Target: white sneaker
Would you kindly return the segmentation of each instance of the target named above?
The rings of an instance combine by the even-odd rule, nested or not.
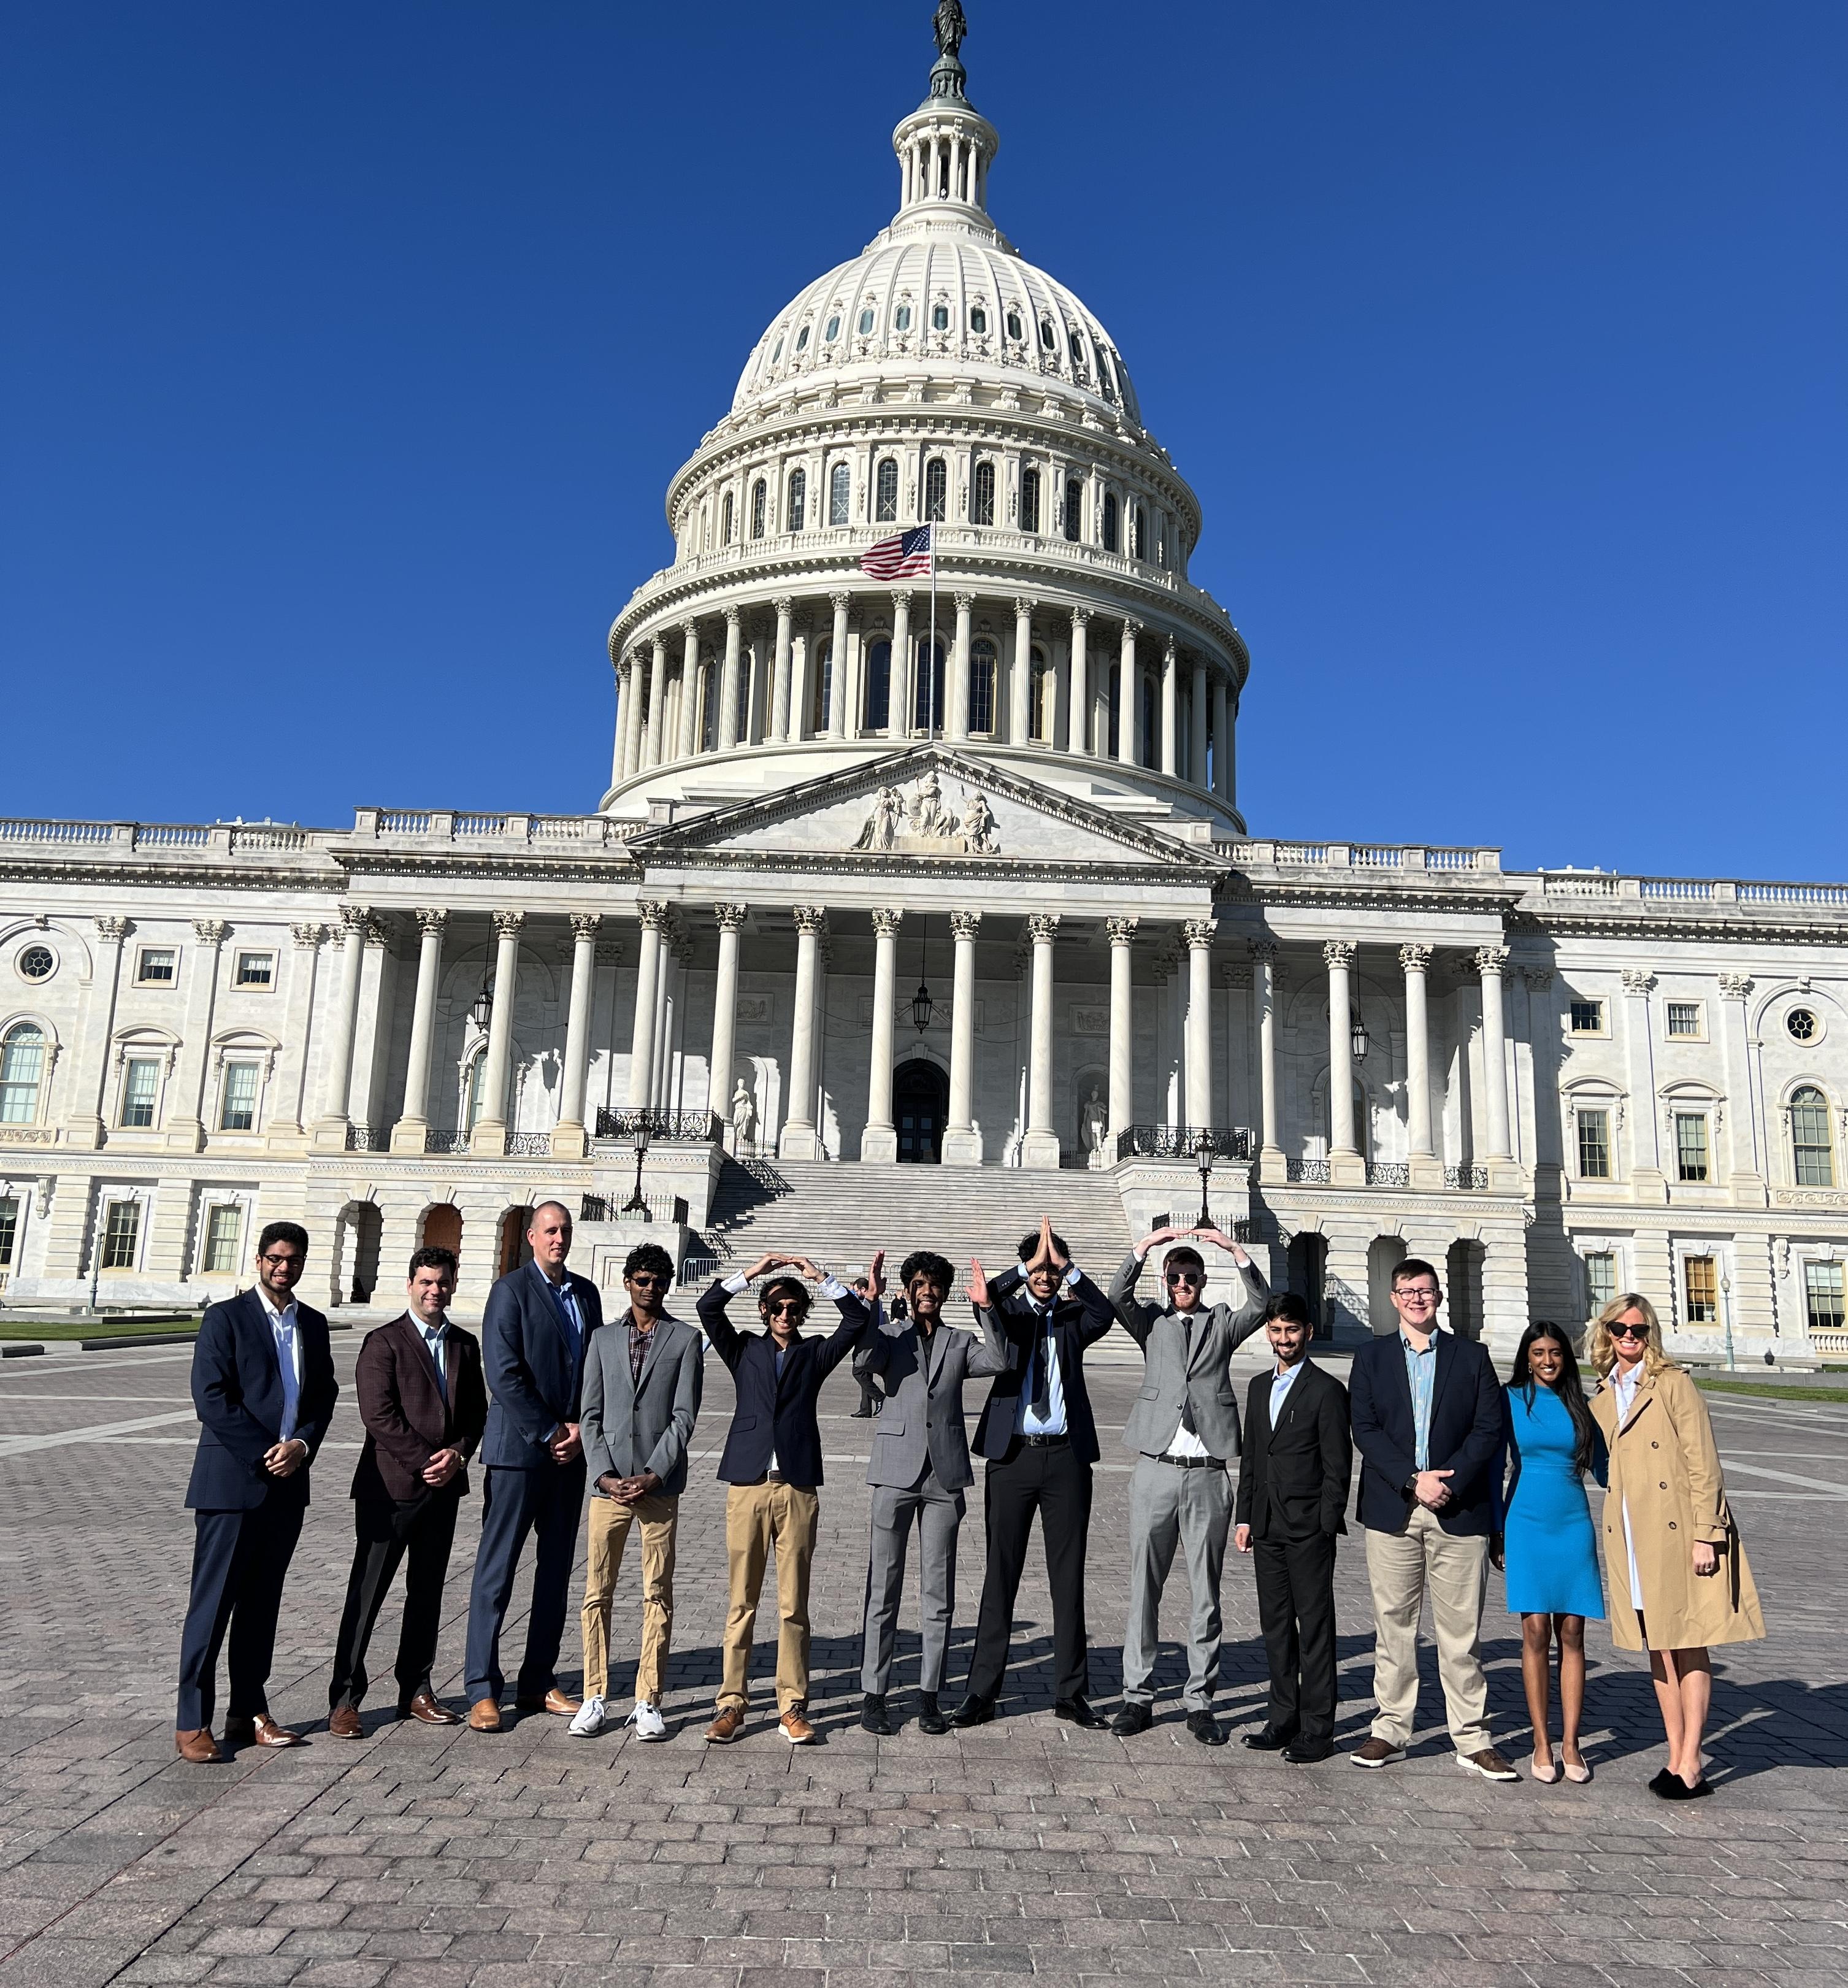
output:
[[[633,1726],[638,1740],[651,1742],[664,1740],[667,1736],[665,1722],[657,1707],[650,1702],[638,1699],[626,1723]]]
[[[592,1736],[600,1732],[606,1723],[605,1703],[601,1696],[587,1696],[571,1721],[568,1730],[574,1736]]]

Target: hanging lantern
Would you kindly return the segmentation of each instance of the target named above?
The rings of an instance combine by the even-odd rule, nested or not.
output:
[[[1370,1039],[1357,1007],[1351,1011],[1350,1046],[1353,1059],[1356,1062],[1364,1060],[1370,1046]]]

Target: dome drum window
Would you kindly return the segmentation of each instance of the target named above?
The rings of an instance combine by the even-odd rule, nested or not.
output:
[[[728,546],[732,543],[735,518],[734,494],[728,490],[723,495],[721,510],[721,546]]]
[[[786,529],[790,533],[799,532],[805,529],[806,473],[799,468],[790,473],[787,485]]]
[[[1006,335],[1009,340],[1019,343],[1024,340],[1024,329],[1022,318],[1017,311],[1010,309],[1007,313],[1005,322]]]
[[[867,306],[860,312],[857,322],[858,332],[863,336],[870,336],[875,328],[876,316],[873,307]]]
[[[1020,527],[1023,532],[1037,534],[1040,529],[1040,504],[1041,484],[1039,472],[1036,468],[1029,468],[1022,472],[1020,486]]]
[[[1040,324],[1040,341],[1042,349],[1049,353],[1056,350],[1056,337],[1052,322],[1049,319],[1042,319]]]
[[[846,462],[837,462],[830,471],[828,522],[832,526],[845,526],[850,522],[850,472]]]
[[[933,306],[931,313],[931,325],[933,330],[946,331],[949,329],[950,316],[948,306],[941,303]]]
[[[894,329],[901,333],[909,332],[911,324],[911,309],[909,303],[900,303],[894,312]]]
[[[990,637],[980,637],[971,644],[968,686],[968,729],[975,734],[990,734],[995,730],[998,661],[996,645]]]
[[[840,328],[840,319],[838,312],[829,317],[825,324],[823,333],[824,342],[832,343],[839,336]]]
[[[1103,549],[1113,553],[1118,550],[1119,533],[1117,499],[1113,492],[1106,492],[1103,496],[1100,539]]]
[[[995,475],[993,462],[985,459],[975,465],[971,522],[978,526],[992,526],[995,522]]]
[[[779,336],[775,344],[772,354],[771,363],[774,365],[780,362],[783,352],[784,340]]]
[[[767,488],[765,481],[760,478],[752,487],[751,535],[754,540],[765,537],[766,529]]]
[[[1063,536],[1067,542],[1079,543],[1081,532],[1083,506],[1083,485],[1077,478],[1073,478],[1066,482],[1063,522]]]
[[[972,334],[978,336],[985,336],[988,331],[988,320],[985,310],[978,305],[971,310],[969,320],[970,330]]]
[[[934,458],[926,465],[924,517],[929,521],[944,521],[947,517],[947,467],[942,458]]]
[[[897,522],[898,509],[898,466],[896,460],[888,458],[879,462],[876,475],[876,496],[875,522]]]

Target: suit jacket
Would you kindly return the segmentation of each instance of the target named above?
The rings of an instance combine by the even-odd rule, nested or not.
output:
[[[465,1469],[438,1490],[423,1483],[422,1474],[436,1452],[452,1447],[471,1459],[481,1444],[488,1409],[480,1344],[474,1335],[451,1323],[445,1342],[446,1391],[417,1322],[407,1313],[368,1334],[358,1354],[354,1381],[366,1439],[350,1489],[354,1499],[404,1503],[430,1496],[461,1498],[469,1489]]]
[[[882,1374],[887,1399],[873,1425],[873,1444],[867,1480],[869,1485],[908,1488],[918,1483],[927,1465],[944,1490],[963,1489],[974,1482],[962,1402],[965,1381],[1006,1371],[1012,1353],[1005,1341],[991,1329],[981,1337],[940,1324],[927,1340],[915,1323],[899,1320],[866,1336],[853,1361],[856,1374]]]
[[[1235,1523],[1250,1526],[1254,1538],[1298,1540],[1345,1533],[1343,1510],[1351,1480],[1353,1459],[1347,1390],[1331,1375],[1306,1358],[1285,1395],[1281,1423],[1273,1429],[1270,1419],[1270,1394],[1275,1376],[1274,1367],[1253,1378],[1249,1385],[1246,1421],[1248,1445],[1242,1461],[1235,1503]]]
[[[1181,1420],[1183,1402],[1191,1408],[1195,1429],[1211,1455],[1225,1461],[1239,1455],[1241,1439],[1238,1412],[1228,1363],[1234,1349],[1260,1328],[1270,1287],[1253,1263],[1241,1270],[1245,1294],[1236,1308],[1222,1302],[1195,1316],[1190,1358],[1187,1325],[1174,1307],[1137,1301],[1133,1293],[1144,1264],[1132,1249],[1113,1279],[1108,1294],[1116,1316],[1145,1353],[1145,1383],[1128,1416],[1123,1437],[1123,1446],[1133,1452],[1157,1456],[1167,1451]]]
[[[582,1391],[581,1437],[591,1485],[606,1473],[627,1479],[650,1472],[661,1480],[658,1495],[678,1496],[686,1487],[688,1447],[703,1396],[704,1342],[697,1328],[664,1314],[652,1330],[638,1382],[633,1377],[629,1350],[629,1311],[595,1335],[586,1360]]]
[[[487,1379],[492,1396],[481,1459],[490,1468],[556,1468],[546,1442],[561,1424],[579,1421],[583,1364],[590,1341],[603,1322],[600,1292],[591,1280],[566,1270],[566,1277],[577,1300],[584,1327],[582,1344],[573,1349],[569,1329],[537,1264],[531,1261],[494,1283],[482,1320],[481,1342]]]
[[[201,1428],[185,1501],[188,1510],[254,1510],[271,1496],[309,1503],[309,1468],[326,1432],[338,1396],[326,1317],[297,1301],[296,1334],[302,1359],[295,1435],[308,1445],[309,1461],[285,1479],[272,1477],[264,1468],[262,1457],[279,1441],[284,1395],[275,1342],[262,1301],[254,1288],[206,1309],[195,1345],[191,1379],[192,1396]]]
[[[829,1373],[850,1353],[873,1317],[867,1306],[850,1290],[836,1300],[841,1323],[826,1339],[798,1335],[786,1350],[780,1378],[776,1371],[776,1348],[767,1330],[742,1333],[726,1316],[731,1294],[719,1279],[700,1297],[698,1307],[702,1328],[735,1380],[737,1404],[718,1472],[721,1482],[752,1483],[766,1475],[774,1452],[779,1472],[789,1483],[814,1488],[823,1482],[822,1447],[816,1412],[819,1392]]]
[[[1439,1331],[1428,1445],[1430,1468],[1451,1469],[1450,1500],[1435,1515],[1444,1530],[1458,1536],[1487,1536],[1495,1530],[1495,1467],[1502,1442],[1503,1408],[1500,1387],[1485,1347],[1447,1331]],[[1350,1371],[1350,1412],[1353,1440],[1363,1458],[1356,1516],[1369,1530],[1403,1533],[1409,1521],[1412,1503],[1402,1488],[1416,1470],[1414,1421],[1400,1334],[1397,1330],[1376,1337],[1355,1354]]]
[[[1015,1438],[1015,1424],[1020,1393],[1029,1370],[1029,1354],[1040,1332],[1039,1317],[1025,1289],[1025,1269],[1016,1264],[989,1281],[990,1318],[978,1307],[975,1314],[985,1336],[994,1334],[1012,1350],[1008,1368],[996,1377],[979,1418],[975,1442],[977,1452],[992,1461],[1005,1458]],[[1088,1463],[1096,1462],[1100,1452],[1083,1370],[1083,1352],[1109,1332],[1116,1319],[1106,1296],[1080,1273],[1075,1283],[1062,1286],[1053,1303],[1053,1330],[1066,1405],[1067,1432],[1073,1451]]]

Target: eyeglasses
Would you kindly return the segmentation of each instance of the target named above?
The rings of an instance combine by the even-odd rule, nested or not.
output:
[[[1606,1328],[1609,1336],[1613,1339],[1633,1339],[1647,1341],[1649,1327],[1644,1322],[1620,1321],[1611,1323]]]
[[[1402,1287],[1394,1291],[1394,1295],[1400,1303],[1415,1305],[1436,1305],[1439,1301],[1439,1296],[1435,1290],[1422,1287]]]
[[[296,1253],[272,1253],[262,1256],[259,1260],[264,1263],[273,1266],[299,1266],[305,1263],[305,1256]]]
[[[1191,1287],[1198,1286],[1204,1282],[1203,1273],[1183,1269],[1165,1273],[1164,1281],[1171,1287],[1184,1285]]]

